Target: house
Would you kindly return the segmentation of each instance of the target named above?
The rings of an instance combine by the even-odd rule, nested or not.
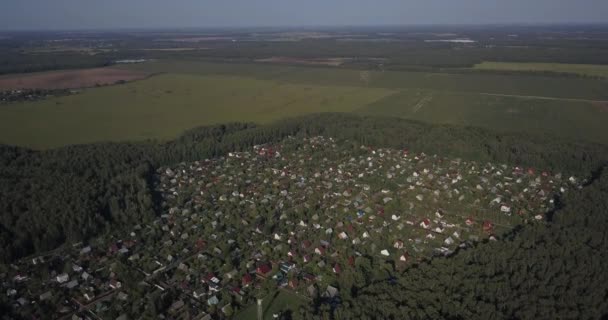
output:
[[[248,287],[253,281],[253,276],[252,278],[251,274],[247,273],[242,278],[241,282],[243,287]]]
[[[56,277],[56,281],[59,283],[64,283],[68,281],[69,279],[69,275],[66,273],[62,273]]]
[[[267,264],[263,264],[257,267],[256,270],[257,275],[262,277],[266,277],[266,275],[272,271],[272,269],[270,265],[266,263]]]
[[[127,294],[123,292],[119,292],[117,296],[118,299],[122,301],[126,301],[128,300],[128,296]]]
[[[118,289],[122,287],[122,286],[121,282],[116,280],[117,279],[114,279],[110,280],[109,286],[113,289]]]
[[[333,298],[339,294],[339,290],[336,288],[330,285],[328,285],[325,291],[322,296],[326,298]]]
[[[290,288],[295,289],[297,288],[299,283],[297,279],[293,278],[294,279],[289,280],[288,284]]]
[[[304,240],[302,243],[302,248],[305,249],[309,248],[312,244],[312,242],[308,240]]]
[[[424,218],[420,224],[420,228],[421,227],[425,229],[429,229],[431,227],[431,223],[429,219],[425,218],[425,220]]]
[[[315,297],[317,292],[317,290],[314,284],[311,285],[307,287],[307,292],[310,297]]]
[[[398,249],[402,249],[404,246],[404,242],[400,240],[396,240],[393,246],[394,248]]]
[[[385,249],[381,251],[381,254],[384,256],[388,256],[390,255],[388,251],[388,250]]]
[[[405,253],[401,255],[399,259],[399,261],[404,263],[407,262],[409,257],[407,253]]]
[[[220,279],[216,277],[214,273],[209,273],[200,281],[210,284],[218,284],[222,281]]]
[[[484,221],[483,224],[483,231],[489,233],[491,233],[493,230],[494,225],[493,224],[491,221]]]
[[[91,252],[91,247],[89,246],[82,248],[80,252],[81,255],[87,254]]]
[[[40,301],[44,301],[49,299],[53,296],[52,295],[51,291],[48,291],[44,293],[39,296]]]
[[[348,262],[349,266],[354,267],[355,265],[355,258],[354,256],[350,256],[348,259]]]
[[[193,291],[193,294],[194,298],[199,299],[205,296],[206,294],[206,292],[204,288],[200,288]]]
[[[291,262],[284,262],[280,264],[279,267],[282,272],[287,274],[288,273],[293,269],[295,268],[295,263]]]
[[[325,248],[324,248],[320,246],[316,248],[315,249],[315,253],[319,255],[323,255],[325,252]]]
[[[348,239],[348,235],[344,232],[342,232],[339,234],[339,238],[342,240]]]
[[[229,272],[228,272],[224,275],[226,279],[232,279],[237,276],[238,272],[235,268],[234,270],[233,270]]]
[[[217,305],[219,302],[219,298],[218,300],[217,296],[213,296],[211,297],[207,300],[207,304],[210,306]]]
[[[474,220],[470,217],[465,220],[465,224],[468,226],[472,226],[474,224]]]
[[[78,286],[78,280],[75,279],[65,284],[66,288],[71,289],[76,288],[74,287]]]
[[[221,288],[218,283],[212,283],[214,282],[210,283],[209,284],[209,288],[210,292],[218,292],[222,289]]]
[[[316,277],[313,275],[309,273],[304,273],[302,276],[303,279],[307,282],[312,282],[316,281]]]
[[[332,271],[336,274],[340,274],[341,272],[341,268],[339,264],[337,263],[335,263],[332,269]]]

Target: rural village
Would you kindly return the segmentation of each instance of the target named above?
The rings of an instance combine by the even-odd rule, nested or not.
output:
[[[154,221],[134,226],[129,234],[116,234],[62,248],[12,264],[9,272],[1,275],[2,293],[9,297],[20,314],[44,314],[57,319],[129,319],[131,311],[154,304],[151,297],[160,297],[167,309],[158,311],[167,319],[213,319],[230,318],[272,290],[286,290],[305,299],[322,299],[340,304],[340,277],[359,264],[368,264],[374,277],[381,279],[434,256],[445,256],[481,242],[496,240],[520,224],[544,223],[554,206],[554,196],[582,186],[583,181],[558,173],[491,163],[479,163],[401,150],[376,148],[322,137],[306,138],[289,137],[280,143],[256,146],[248,152],[232,152],[223,157],[159,168],[155,184],[163,214]]]

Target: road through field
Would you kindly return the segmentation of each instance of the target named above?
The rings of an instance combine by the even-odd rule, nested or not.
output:
[[[485,96],[506,97],[516,98],[531,99],[549,100],[558,101],[581,102],[596,103],[608,103],[608,100],[591,100],[587,99],[567,98],[550,97],[540,96],[518,95],[509,94],[505,94],[487,93],[483,92],[477,94]]]

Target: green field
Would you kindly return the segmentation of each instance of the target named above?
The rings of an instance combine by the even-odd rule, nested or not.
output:
[[[608,121],[608,105],[579,101],[511,97],[469,93],[450,93],[435,91],[409,89],[388,97],[367,106],[357,111],[366,114],[393,116],[433,123],[480,126],[500,131],[520,131],[569,137],[574,137],[591,141],[608,143],[608,131],[605,126]]]
[[[361,80],[361,70],[325,67],[309,67],[259,64],[229,63],[211,63],[191,61],[159,61],[143,64],[122,66],[126,68],[156,73],[161,72],[172,73],[244,76],[258,79],[278,81],[301,84],[332,85],[404,89],[425,89],[441,91],[486,93],[578,99],[597,100],[608,100],[608,80],[544,76],[519,74],[509,75],[487,74],[483,73],[461,74],[396,71],[370,71],[368,82]]]
[[[15,144],[41,149],[66,145],[104,141],[127,141],[147,139],[173,139],[185,130],[198,126],[236,121],[266,123],[283,118],[318,112],[356,112],[364,114],[394,116],[434,123],[480,126],[501,131],[519,131],[553,135],[608,144],[608,102],[608,80],[529,75],[457,74],[418,72],[387,72],[373,71],[369,73],[351,69],[184,61],[158,61],[120,67],[162,73],[151,78],[122,85],[88,89],[80,94],[38,101],[0,106],[0,143]]]
[[[187,129],[202,125],[238,121],[251,121],[263,123],[285,117],[317,112],[350,112],[389,95],[395,92],[387,89],[340,86],[301,85],[241,77],[225,76],[177,75],[176,74],[158,76],[124,85],[90,89],[81,94],[56,98],[30,103],[20,103],[0,107],[0,142],[42,148],[99,141],[114,141],[152,139],[167,139],[175,137]]]
[[[544,72],[567,73],[587,76],[604,77],[608,77],[608,65],[573,64],[553,63],[525,63],[503,62],[484,62],[474,66],[475,69],[482,70],[510,71],[535,72]]]
[[[273,314],[283,311],[284,312],[288,310],[294,313],[298,312],[299,307],[309,302],[293,293],[283,290],[279,290],[265,298],[263,306],[263,319],[273,319]],[[244,320],[257,320],[257,305],[254,304],[249,306],[237,315],[235,319]]]

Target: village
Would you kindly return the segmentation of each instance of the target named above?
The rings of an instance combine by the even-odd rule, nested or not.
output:
[[[158,168],[155,184],[163,209],[157,220],[133,226],[128,234],[113,234],[19,261],[2,275],[2,291],[11,300],[16,314],[27,315],[43,314],[53,319],[129,319],[141,316],[141,310],[151,310],[166,319],[230,319],[273,289],[286,290],[305,299],[323,298],[339,304],[341,276],[364,258],[373,261],[374,275],[378,280],[387,276],[380,269],[389,268],[397,272],[436,256],[447,256],[478,243],[495,240],[522,224],[546,223],[546,215],[554,209],[556,196],[581,186],[585,182],[563,174],[503,164],[481,163],[401,150],[376,148],[324,137],[302,138],[289,137],[280,143],[256,146],[248,152],[232,152],[223,157]]]

